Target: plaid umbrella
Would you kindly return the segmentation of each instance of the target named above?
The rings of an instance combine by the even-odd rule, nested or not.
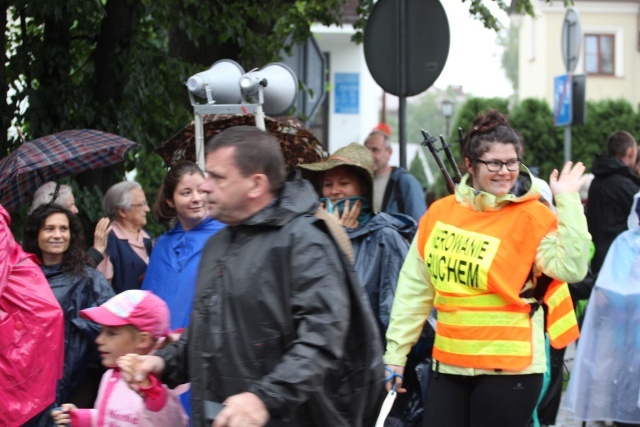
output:
[[[40,185],[66,175],[75,174],[108,166],[121,162],[130,148],[137,146],[137,143],[116,135],[95,130],[82,129],[65,131],[50,135],[27,142],[23,144],[6,157],[0,161],[0,203],[11,213],[27,202]]]
[[[289,170],[296,168],[299,164],[320,162],[328,156],[322,146],[310,130],[306,128],[302,122],[293,117],[284,117],[272,118],[265,115],[265,124],[266,130],[273,134],[279,141]],[[196,161],[194,121],[163,143],[156,151],[169,166],[184,160]],[[255,126],[255,115],[225,114],[215,114],[213,115],[203,115],[203,126],[205,143],[213,136],[230,127],[243,125]]]

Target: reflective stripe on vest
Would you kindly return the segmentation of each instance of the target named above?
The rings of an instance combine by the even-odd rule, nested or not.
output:
[[[525,368],[530,365],[532,360],[531,323],[529,312],[499,311],[438,311],[437,333],[433,350],[433,355],[435,359],[442,362],[459,366],[468,366],[484,369],[505,369],[517,371]]]
[[[572,301],[567,284],[554,279],[550,285],[544,297],[544,303],[548,306],[547,317],[547,330],[549,334],[550,343],[555,349],[560,349],[579,338],[579,330]]]

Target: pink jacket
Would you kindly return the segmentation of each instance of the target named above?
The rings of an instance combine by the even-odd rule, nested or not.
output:
[[[9,226],[10,220],[9,214],[0,205],[0,427],[19,427],[54,403],[56,396],[56,381],[61,378],[64,355],[64,320],[63,313],[34,255],[24,252],[19,244],[15,242]]]
[[[72,427],[127,427],[131,426],[140,427],[185,427],[189,424],[187,416],[175,394],[153,376],[148,377],[152,383],[149,388],[141,389],[145,395],[144,400],[128,386],[117,370],[109,369],[102,377],[94,409],[78,409],[70,413]]]

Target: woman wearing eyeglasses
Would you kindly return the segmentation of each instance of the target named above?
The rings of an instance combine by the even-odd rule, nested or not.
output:
[[[116,293],[131,289],[140,289],[148,265],[152,247],[150,236],[143,228],[147,221],[146,216],[150,211],[144,191],[139,183],[131,181],[124,181],[111,186],[103,198],[103,209],[106,215],[110,219],[112,229],[108,237],[105,258],[97,267],[111,283]]]
[[[504,117],[497,111],[491,110],[474,120],[461,149],[467,171],[455,193],[432,204],[422,220],[400,274],[387,335],[387,350],[384,358],[388,369],[399,375],[403,374],[407,355],[418,338],[432,307],[436,308],[438,317],[430,383],[425,403],[425,426],[495,426],[523,427],[528,425],[542,388],[543,374],[546,370],[545,327],[552,345],[559,349],[577,338],[578,330],[566,282],[579,282],[586,274],[590,238],[578,192],[584,180],[585,166],[568,162],[560,173],[555,169],[549,181],[556,201],[557,217],[539,201],[540,192],[527,168],[520,163],[521,142]],[[402,377],[396,376],[387,383],[388,389],[395,380],[399,392],[403,392]]]

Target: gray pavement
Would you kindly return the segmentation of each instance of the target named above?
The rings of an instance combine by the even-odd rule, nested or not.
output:
[[[573,414],[563,406],[564,400],[564,391],[563,394],[555,425],[557,427],[582,427],[582,422],[574,418]],[[568,346],[564,357],[565,365],[570,371],[575,354],[575,344],[570,344],[572,345]],[[598,424],[594,424],[595,427]]]
[[[582,427],[582,421],[576,419],[570,411],[563,407],[563,402],[561,402],[560,408],[557,416],[556,421],[555,427]],[[605,424],[601,422],[587,422],[586,425],[588,427],[605,427]],[[563,397],[564,399],[564,392]]]

